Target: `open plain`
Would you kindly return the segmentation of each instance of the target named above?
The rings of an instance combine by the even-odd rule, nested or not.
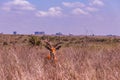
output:
[[[120,38],[116,36],[52,36],[44,35],[40,36],[30,35],[7,35],[1,34],[0,37],[0,80],[119,80],[120,78]],[[49,60],[45,58],[49,52],[47,49],[45,49],[43,41],[46,40],[46,39],[54,44],[58,42],[62,42],[62,47],[56,53],[57,61],[58,62],[54,63]]]

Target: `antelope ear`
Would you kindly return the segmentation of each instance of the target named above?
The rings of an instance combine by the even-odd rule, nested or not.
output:
[[[58,50],[62,47],[60,46],[58,46],[57,45],[56,50]]]
[[[60,42],[55,45],[53,46],[56,47],[61,44],[63,43],[61,42]]]
[[[47,46],[45,46],[45,48],[51,51],[51,48]]]
[[[50,42],[46,41],[43,42],[45,42],[47,46],[51,47],[51,46]]]

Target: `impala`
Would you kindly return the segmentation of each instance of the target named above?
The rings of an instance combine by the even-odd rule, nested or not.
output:
[[[47,59],[54,61],[56,61],[57,60],[56,55],[56,51],[60,49],[61,48],[61,44],[60,46],[61,42],[58,43],[54,45],[51,45],[50,42],[46,41],[45,44],[46,42],[45,48],[49,50],[50,51],[47,57]]]

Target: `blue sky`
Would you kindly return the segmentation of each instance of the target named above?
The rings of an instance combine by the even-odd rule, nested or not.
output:
[[[8,34],[14,32],[12,31],[16,31],[21,34],[31,34],[35,32],[36,31],[44,31],[48,34],[54,34],[57,32],[61,32],[64,34],[68,34],[70,33],[78,35],[87,34],[106,35],[112,34],[115,35],[120,35],[120,0],[0,0],[0,32],[6,33]]]

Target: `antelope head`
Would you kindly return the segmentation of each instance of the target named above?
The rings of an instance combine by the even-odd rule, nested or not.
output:
[[[47,41],[44,43],[46,43],[45,48],[49,50],[50,52],[48,56],[47,57],[48,59],[57,60],[55,54],[56,56],[56,51],[60,49],[61,47],[61,45],[59,45],[63,42],[60,42],[54,45],[51,45],[51,43]]]

